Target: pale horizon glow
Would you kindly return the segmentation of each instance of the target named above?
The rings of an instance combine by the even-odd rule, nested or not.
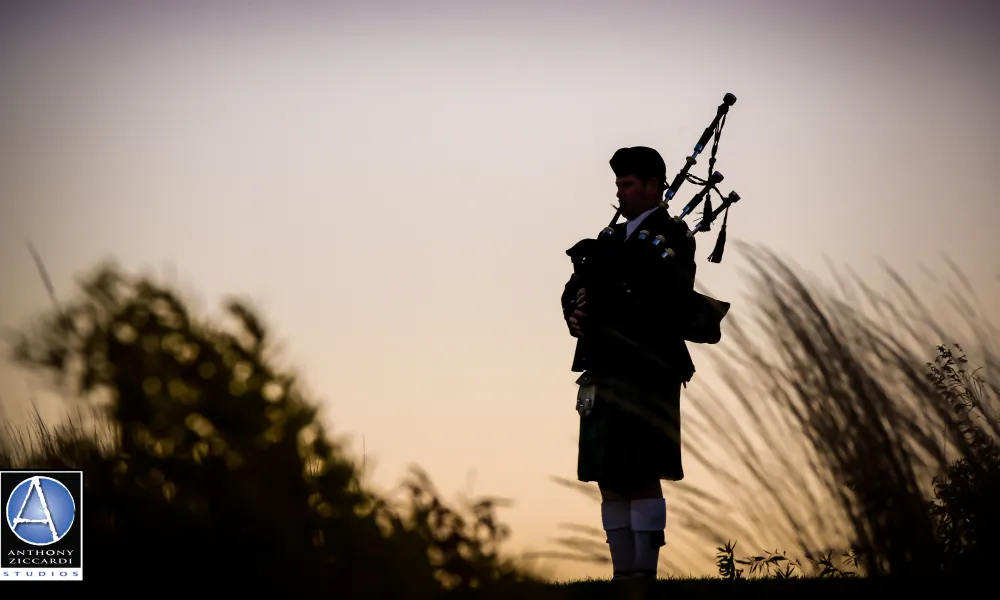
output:
[[[78,278],[109,256],[132,271],[165,273],[205,311],[215,312],[229,294],[250,297],[284,345],[283,361],[302,373],[334,435],[350,435],[358,455],[363,437],[373,485],[393,487],[412,463],[422,466],[448,497],[467,489],[473,472],[472,493],[512,498],[516,505],[500,515],[514,529],[509,551],[552,549],[561,522],[601,525],[597,504],[550,481],[552,475],[575,479],[577,422],[571,340],[561,318],[557,299],[571,268],[564,249],[602,229],[613,213],[614,179],[607,160],[621,146],[648,145],[660,150],[672,178],[727,92],[737,95],[719,145],[720,188],[743,196],[729,217],[729,240],[765,245],[823,278],[829,261],[882,285],[880,260],[918,278],[923,264],[939,271],[941,252],[960,264],[984,300],[997,297],[1000,131],[994,112],[1000,81],[996,2],[873,2],[753,2],[645,3],[464,3],[461,9],[444,2],[289,3],[258,11],[230,6],[113,9],[101,1],[79,8],[0,8],[0,282],[0,328],[21,326],[49,305],[24,243],[37,247],[61,296],[69,297]],[[707,263],[716,233],[698,237],[698,286],[746,310],[744,263],[732,242],[721,265]],[[40,388],[24,372],[0,364],[0,401],[22,408]],[[607,576],[607,568],[553,563],[559,577]],[[710,387],[709,348],[695,348],[699,387]],[[696,190],[686,183],[672,207],[677,212]],[[708,150],[692,173],[705,176]],[[704,548],[706,565],[711,573],[713,548]]]

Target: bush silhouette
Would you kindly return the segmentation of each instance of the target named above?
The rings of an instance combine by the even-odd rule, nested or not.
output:
[[[996,413],[990,414],[990,399],[1000,393],[997,387],[987,382],[974,371],[968,372],[968,359],[961,347],[956,345],[955,350],[943,345],[938,348],[939,355],[934,363],[928,363],[931,381],[937,385],[943,397],[956,415],[956,428],[967,441],[967,452],[948,466],[944,474],[934,479],[935,494],[931,506],[944,556],[943,571],[948,574],[963,575],[982,575],[993,560],[990,546],[1000,535],[1000,517],[996,509],[1000,493],[1000,447],[991,432],[998,424]]]
[[[226,307],[232,326],[203,322],[190,313],[178,295],[148,279],[131,277],[107,264],[84,282],[82,297],[47,316],[17,343],[15,357],[20,363],[54,376],[54,382],[74,396],[86,398],[108,418],[111,439],[64,430],[35,436],[33,449],[16,454],[9,449],[0,461],[40,468],[69,468],[85,470],[87,580],[102,582],[143,579],[160,592],[186,593],[204,582],[223,581],[228,589],[303,598],[386,597],[429,598],[444,589],[464,589],[532,579],[530,573],[500,556],[499,546],[508,533],[495,519],[496,502],[487,498],[456,509],[440,501],[425,473],[414,467],[399,499],[382,498],[360,486],[358,470],[343,448],[330,440],[292,374],[275,366],[267,328],[246,304],[233,300]]]

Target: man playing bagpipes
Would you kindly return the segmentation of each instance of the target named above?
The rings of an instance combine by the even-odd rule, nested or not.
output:
[[[695,275],[695,242],[683,222],[674,221],[660,203],[667,188],[664,162],[656,151],[645,146],[619,149],[609,161],[616,178],[620,211],[627,221],[613,226],[608,243],[618,242],[623,250],[639,242],[638,236],[662,236],[661,246],[674,250],[670,269],[638,273],[636,279],[656,279],[655,293],[634,280],[625,294],[651,294],[655,298],[621,303],[609,298],[615,291],[602,290],[604,309],[618,314],[604,314],[599,328],[592,323],[589,300],[597,301],[597,285],[617,288],[618,284],[596,278],[586,283],[576,274],[566,283],[562,298],[563,313],[572,335],[578,339],[572,370],[585,373],[579,377],[578,410],[581,414],[578,457],[578,480],[598,483],[602,498],[601,515],[609,546],[615,579],[645,576],[655,578],[660,547],[665,544],[666,508],[660,480],[677,481],[683,478],[680,431],[680,397],[682,385],[691,380],[694,370],[679,321],[684,302],[681,290],[693,291]],[[615,265],[609,268],[620,274],[635,265]]]
[[[709,231],[717,216],[726,212],[710,262],[721,263],[725,243],[729,207],[741,197],[733,190],[713,212],[709,195],[724,178],[714,167],[724,119],[737,97],[727,92],[715,115],[668,187],[664,162],[657,151],[646,147],[621,148],[609,161],[616,178],[618,213],[596,239],[584,239],[568,250],[575,269],[561,296],[563,316],[577,341],[571,371],[580,372],[577,405],[580,421],[577,475],[581,482],[597,482],[602,496],[601,515],[609,546],[615,579],[655,579],[660,549],[665,544],[666,506],[660,482],[682,480],[680,399],[681,390],[696,372],[685,342],[715,344],[721,340],[721,324],[731,304],[695,292],[695,233]],[[685,180],[704,186],[675,217],[668,214],[668,203]],[[713,137],[707,179],[703,180],[687,173]],[[690,231],[683,219],[704,201],[702,220]]]

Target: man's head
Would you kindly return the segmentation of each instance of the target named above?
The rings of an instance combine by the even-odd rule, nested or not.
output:
[[[615,152],[610,161],[611,167],[616,177],[617,195],[623,216],[627,219],[631,219],[656,206],[663,198],[663,193],[666,189],[666,170],[664,162],[658,152],[651,148],[638,146],[629,148],[622,148]]]

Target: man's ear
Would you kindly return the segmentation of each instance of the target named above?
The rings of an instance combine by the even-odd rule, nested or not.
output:
[[[662,194],[661,185],[659,181],[652,178],[650,178],[645,180],[644,184],[646,192],[650,195],[655,195]]]

